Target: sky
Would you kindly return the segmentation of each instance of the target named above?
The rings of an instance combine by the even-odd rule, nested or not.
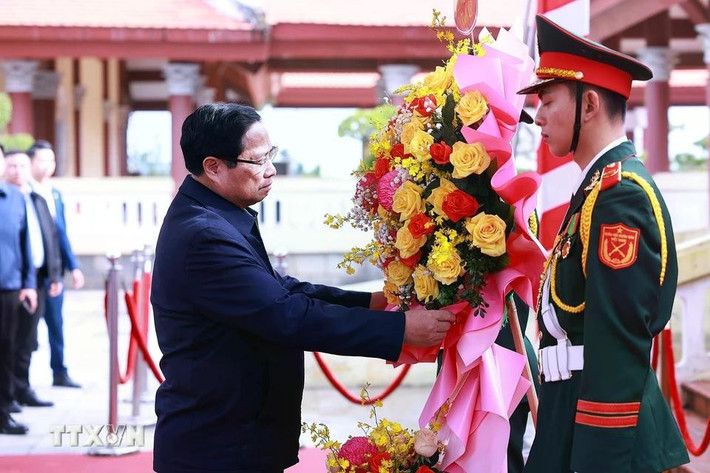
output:
[[[331,178],[347,178],[357,166],[361,155],[361,144],[351,137],[339,137],[337,132],[339,124],[356,110],[351,108],[276,108],[268,106],[259,112],[269,132],[273,144],[290,156],[293,162],[302,164],[305,171],[311,171],[317,166],[321,166],[321,176]],[[159,163],[156,167],[168,173],[171,156],[171,128],[169,112],[137,112],[130,115],[128,133],[128,148],[129,156],[146,153]],[[700,149],[693,144],[709,134],[710,126],[710,113],[707,107],[672,107],[669,112],[670,128],[669,143],[669,155],[674,156],[681,153],[701,154]],[[525,131],[527,139],[520,144],[531,150],[531,137],[539,133],[538,128],[533,126]],[[530,169],[535,167],[529,152],[527,157],[521,153],[519,167]],[[145,173],[145,167],[136,170]]]

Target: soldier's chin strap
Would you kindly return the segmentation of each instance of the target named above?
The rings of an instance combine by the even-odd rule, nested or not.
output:
[[[576,150],[578,144],[581,127],[582,105],[582,98],[584,90],[584,86],[581,82],[577,81],[576,84],[576,102],[575,121],[573,129],[573,136],[570,149],[570,153],[574,153]]]

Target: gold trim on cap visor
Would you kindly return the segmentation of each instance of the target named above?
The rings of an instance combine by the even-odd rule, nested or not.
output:
[[[580,80],[584,78],[583,72],[549,67],[540,67],[535,71],[538,76],[544,75],[549,76],[553,76],[557,78],[569,79]]]

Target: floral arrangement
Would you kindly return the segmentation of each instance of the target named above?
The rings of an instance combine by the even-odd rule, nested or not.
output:
[[[472,44],[468,38],[454,43],[452,32],[442,30],[444,20],[436,11],[432,27],[439,28],[438,37],[447,42],[452,55],[445,63],[424,77],[423,81],[400,88],[396,93],[407,92],[405,102],[384,127],[371,137],[370,153],[377,158],[354,171],[358,178],[352,210],[345,216],[326,216],[326,223],[337,229],[347,221],[357,228],[374,232],[374,238],[365,248],[353,248],[340,265],[353,273],[352,264],[369,260],[384,271],[385,278],[384,291],[390,304],[405,310],[416,303],[430,308],[440,308],[462,300],[468,301],[478,315],[485,313],[485,302],[481,297],[481,289],[485,282],[485,275],[499,271],[508,265],[509,257],[506,251],[506,239],[514,227],[513,208],[499,197],[491,186],[491,178],[498,169],[497,150],[488,148],[481,141],[467,142],[462,128],[478,129],[491,112],[487,98],[479,89],[461,91],[454,77],[454,69],[459,56],[471,54],[481,56],[487,53],[481,44]],[[482,42],[493,43],[492,37],[486,35]]]
[[[302,432],[310,432],[312,441],[323,450],[330,450],[326,460],[328,473],[442,473],[435,466],[439,456],[439,452],[443,447],[434,429],[440,425],[435,422],[432,423],[432,429],[426,428],[415,432],[385,418],[378,418],[377,407],[382,407],[382,401],[369,402],[369,384],[361,390],[361,400],[370,404],[370,418],[374,421],[374,425],[364,422],[357,422],[364,435],[351,437],[343,444],[330,438],[330,429],[324,424],[302,424]]]
[[[435,361],[443,348],[441,369],[419,419],[419,427],[432,426],[440,443],[436,468],[451,473],[504,471],[509,432],[508,418],[531,384],[523,375],[525,356],[494,344],[506,315],[506,301],[513,290],[531,307],[535,305],[534,293],[546,254],[531,232],[528,223],[536,205],[540,176],[535,173],[516,174],[511,145],[525,99],[515,93],[530,82],[534,64],[524,43],[502,28],[495,39],[484,31],[476,45],[467,39],[455,42],[450,31],[443,29],[444,21],[436,11],[432,26],[451,53],[449,60],[419,81],[396,90],[407,95],[390,120],[372,136],[370,150],[375,159],[362,165],[356,172],[355,205],[346,216],[326,216],[326,223],[336,228],[346,223],[374,234],[372,239],[364,248],[354,248],[339,265],[349,271],[368,260],[380,268],[385,275],[384,290],[390,309],[405,310],[415,307],[443,308],[457,315],[457,323],[450,328],[440,347],[403,347],[396,365]],[[394,469],[379,464],[377,472],[415,471],[422,465],[436,472],[429,463],[417,463],[416,452],[404,455],[408,462],[394,463],[395,454],[388,452]],[[347,470],[339,462],[344,452],[334,444],[330,465],[343,471],[377,471],[363,469]],[[363,459],[345,457],[349,465]],[[361,439],[353,445],[366,446]]]

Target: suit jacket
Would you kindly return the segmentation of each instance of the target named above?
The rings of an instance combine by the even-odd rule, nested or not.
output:
[[[269,473],[282,470],[297,462],[300,430],[300,409],[304,380],[304,350],[394,359],[399,356],[404,334],[404,314],[368,310],[370,295],[301,282],[291,277],[280,277],[271,267],[256,226],[255,212],[236,207],[188,176],[180,188],[167,213],[157,242],[151,301],[153,305],[157,337],[163,356],[160,364],[166,378],[156,395],[157,426],[155,431],[154,468],[160,473],[219,471],[238,473]]]
[[[45,276],[52,282],[57,282],[62,280],[62,263],[59,245],[59,232],[52,217],[45,199],[35,192],[31,192],[30,197],[35,207],[40,226],[45,254],[45,258],[44,265],[39,272],[41,276]]]
[[[62,265],[62,273],[66,270],[71,271],[79,267],[67,235],[67,231],[65,215],[65,207],[61,193],[56,188],[52,187],[52,195],[55,205],[55,222],[57,227],[59,243],[59,247],[61,255]]]
[[[627,141],[605,153],[592,167],[573,197],[550,261],[555,287],[551,292],[551,300],[561,326],[572,345],[583,345],[584,367],[567,380],[542,383],[536,436],[525,472],[563,472],[654,473],[672,468],[688,461],[687,452],[676,424],[662,395],[650,363],[650,351],[653,337],[664,328],[670,317],[677,283],[678,269],[671,220],[661,194],[643,164],[636,158],[633,144]],[[640,182],[629,176],[599,192],[589,222],[574,224],[589,194],[586,189],[596,176],[604,176],[605,166],[621,162],[621,173],[632,172]],[[540,348],[558,344],[541,317],[538,317],[542,336]],[[661,230],[668,242],[665,275],[661,284],[662,263]],[[586,266],[583,262],[582,228],[590,228]],[[659,227],[649,193],[657,198],[665,228]]]

